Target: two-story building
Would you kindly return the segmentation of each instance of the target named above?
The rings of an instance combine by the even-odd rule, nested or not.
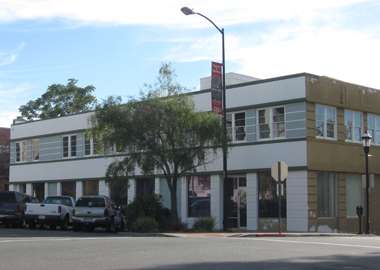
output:
[[[271,175],[271,167],[278,161],[286,162],[289,174],[283,184],[281,199],[282,231],[357,232],[359,227],[355,206],[366,205],[361,175],[365,173],[365,160],[361,137],[366,129],[373,135],[369,163],[369,172],[374,175],[374,185],[370,193],[371,232],[380,233],[380,215],[377,211],[380,205],[380,169],[378,165],[380,158],[380,91],[330,78],[304,73],[262,80],[229,72],[226,76],[227,130],[233,140],[227,162],[228,172],[228,190],[227,217],[229,227],[249,230],[278,231],[279,203],[277,186]],[[10,189],[25,191],[42,199],[48,195],[62,194],[77,197],[87,194],[102,194],[110,196],[119,204],[125,204],[139,193],[157,193],[163,195],[165,206],[170,207],[170,196],[166,181],[160,174],[148,177],[139,175],[129,181],[130,187],[116,185],[106,186],[104,180],[106,168],[119,153],[110,153],[107,159],[97,153],[93,141],[85,139],[88,118],[93,112],[88,112],[70,116],[32,122],[16,123],[11,126],[11,150]],[[213,215],[217,221],[217,229],[223,228],[223,199],[222,156],[215,161],[191,175],[180,180],[178,187],[178,206],[180,219],[190,224],[197,215]],[[201,80],[201,91],[191,92],[198,110],[211,111],[210,77]]]

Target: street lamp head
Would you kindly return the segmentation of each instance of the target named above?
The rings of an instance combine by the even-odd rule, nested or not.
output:
[[[365,148],[369,148],[371,144],[371,139],[372,137],[368,132],[367,130],[364,135],[363,133],[363,136],[361,137],[364,149]]]
[[[195,11],[187,7],[183,7],[182,9],[181,7],[181,11],[186,15],[198,14],[195,12]]]

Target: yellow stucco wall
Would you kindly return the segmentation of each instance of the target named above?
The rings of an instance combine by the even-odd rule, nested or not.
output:
[[[320,77],[319,79],[311,78],[306,78],[307,122],[307,152],[308,186],[308,203],[309,209],[308,218],[310,231],[329,228],[333,231],[349,232],[354,233],[358,232],[359,226],[359,222],[358,218],[346,218],[346,188],[345,173],[350,173],[365,174],[365,160],[363,147],[361,143],[345,142],[345,134],[344,111],[347,109],[362,112],[363,116],[364,131],[367,126],[367,113],[371,113],[380,115],[380,91],[357,85],[347,83],[326,77]],[[334,172],[338,173],[338,213],[336,218],[321,219],[317,217],[317,171]],[[374,209],[380,209],[380,146],[376,145],[372,145],[370,149],[370,154],[374,156],[369,158],[369,173],[376,175],[375,182],[375,188],[371,189],[370,204],[371,232],[376,232],[380,234],[380,212]],[[316,138],[315,123],[315,104],[327,105],[335,107],[337,112],[337,140],[322,139]]]

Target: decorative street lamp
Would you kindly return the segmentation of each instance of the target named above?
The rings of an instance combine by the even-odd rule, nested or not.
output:
[[[366,223],[365,234],[369,234],[370,229],[369,218],[369,188],[370,190],[369,181],[368,162],[368,157],[369,149],[371,144],[371,140],[372,136],[366,130],[366,133],[361,137],[362,141],[366,159],[366,188],[365,186],[366,192]]]
[[[223,117],[223,127],[225,136],[227,135],[226,124],[226,95],[225,72],[225,57],[224,34],[224,28],[220,29],[215,23],[205,16],[187,7],[184,7],[180,10],[186,15],[191,15],[196,14],[204,18],[213,24],[218,31],[222,34],[222,67],[223,71],[222,76],[222,93],[223,97],[222,101]],[[227,200],[228,196],[227,189],[227,156],[226,152],[223,147],[223,183],[224,195],[223,202],[224,200],[223,210],[223,230],[227,232]]]

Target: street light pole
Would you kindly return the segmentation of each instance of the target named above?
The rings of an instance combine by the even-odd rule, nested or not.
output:
[[[366,168],[366,188],[365,186],[366,192],[366,223],[365,234],[369,234],[370,232],[369,212],[369,191],[370,187],[369,180],[368,159],[369,150],[371,142],[371,135],[370,135],[367,130],[366,132],[362,137],[363,146],[365,154]]]
[[[223,124],[224,136],[227,136],[226,119],[226,95],[225,72],[225,51],[224,32],[224,28],[220,29],[216,24],[207,17],[187,7],[184,7],[180,10],[186,15],[191,15],[196,14],[204,18],[213,24],[216,29],[222,34],[222,70],[223,68],[222,76],[222,93],[223,97],[222,101],[223,117]],[[226,151],[223,147],[223,205],[223,231],[227,231],[228,228],[227,223],[227,200],[228,196],[227,185],[227,156]]]

